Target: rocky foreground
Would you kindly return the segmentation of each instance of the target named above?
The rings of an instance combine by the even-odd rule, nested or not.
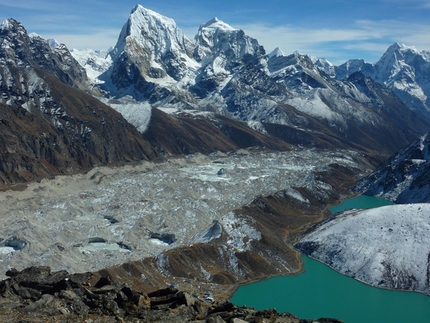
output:
[[[146,294],[138,292],[125,285],[119,285],[112,283],[108,276],[95,279],[92,273],[70,274],[65,271],[51,272],[50,266],[28,267],[20,272],[15,269],[9,270],[6,274],[9,278],[0,282],[0,321],[9,323],[16,322],[83,322],[87,323],[106,322],[209,322],[218,323],[229,322],[233,323],[250,322],[342,322],[335,319],[302,320],[290,313],[279,313],[274,309],[261,311],[244,307],[238,307],[229,302],[215,303],[209,293],[204,296],[196,294],[190,294],[171,287]]]

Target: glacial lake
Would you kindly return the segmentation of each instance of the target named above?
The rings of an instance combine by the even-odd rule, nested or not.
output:
[[[317,319],[323,317],[329,317],[341,319],[346,323],[371,323],[375,322],[405,323],[410,322],[419,323],[430,322],[430,297],[418,293],[386,290],[372,287],[340,274],[323,264],[303,255],[305,272],[296,276],[281,276],[242,286],[235,292],[230,301],[239,306],[244,305],[258,309],[275,308],[280,312],[289,312],[303,319]],[[360,196],[353,199],[344,201],[341,205],[331,208],[332,213],[345,209],[362,207],[370,208],[390,204],[392,202],[366,196]]]

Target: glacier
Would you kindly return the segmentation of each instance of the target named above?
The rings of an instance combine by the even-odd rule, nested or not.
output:
[[[233,214],[235,210],[251,203],[259,195],[270,195],[291,186],[298,187],[310,185],[316,180],[311,174],[334,162],[345,167],[363,167],[355,164],[361,155],[350,151],[324,151],[305,149],[300,151],[280,152],[241,150],[225,154],[219,152],[208,156],[199,154],[189,155],[184,158],[169,158],[162,162],[145,162],[119,167],[97,167],[84,174],[62,176],[28,184],[24,191],[0,191],[0,202],[3,206],[0,222],[0,237],[5,241],[12,239],[21,241],[23,246],[19,251],[0,243],[0,272],[4,273],[10,267],[21,268],[33,265],[47,265],[56,270],[66,270],[70,272],[93,271],[134,260],[154,257],[166,250],[212,240],[222,233],[228,236],[227,242],[236,250],[246,250],[253,239],[258,241],[262,235],[246,220]],[[169,244],[153,237],[172,234],[175,240]],[[301,202],[310,203],[293,188],[287,191]],[[246,235],[250,239],[244,243]]]

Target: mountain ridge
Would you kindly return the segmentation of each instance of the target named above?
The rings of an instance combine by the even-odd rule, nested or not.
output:
[[[403,44],[395,43],[386,50],[379,61],[373,64],[367,63],[362,60],[351,60],[333,69],[336,70],[331,75],[339,79],[344,79],[354,72],[359,71],[391,89],[413,110],[417,111],[423,117],[428,118],[430,109],[430,83],[427,76],[430,71],[430,56],[428,51],[418,51],[413,47],[409,47]]]
[[[430,163],[430,132],[413,141],[410,145],[409,145],[388,159],[377,168],[373,173],[359,181],[352,189],[357,192],[368,195],[381,197],[396,203],[426,203],[430,202],[430,189],[429,185]]]

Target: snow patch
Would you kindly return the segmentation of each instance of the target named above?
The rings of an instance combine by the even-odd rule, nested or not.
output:
[[[220,223],[223,227],[225,231],[229,236],[227,240],[228,244],[239,251],[244,251],[249,249],[251,245],[249,245],[252,240],[261,240],[261,233],[251,226],[243,219],[239,217],[233,212],[230,212],[224,216],[220,219]]]
[[[150,122],[151,117],[152,113],[152,109],[151,105],[147,102],[135,103],[125,103],[121,104],[111,103],[107,102],[107,106],[108,105],[120,113],[121,113],[124,118],[130,123],[135,126],[140,133],[144,133],[147,129]]]

